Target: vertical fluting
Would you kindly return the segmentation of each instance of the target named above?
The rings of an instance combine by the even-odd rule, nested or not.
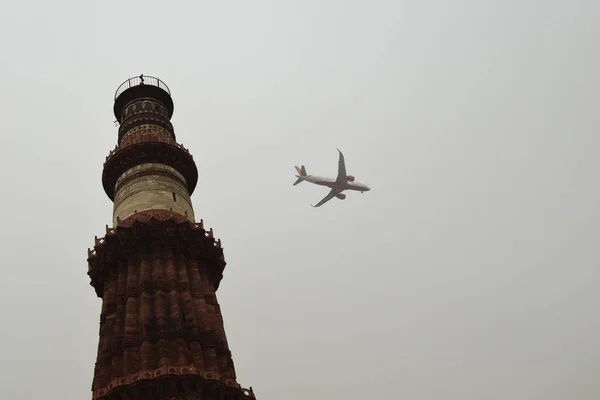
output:
[[[169,365],[174,366],[193,365],[200,370],[217,371],[227,378],[236,379],[230,360],[222,319],[218,310],[216,296],[211,283],[206,275],[207,271],[197,260],[187,262],[182,256],[177,259],[174,252],[168,250],[162,253],[155,251],[125,260],[107,278],[103,300],[103,313],[105,317],[100,330],[97,376],[95,386],[107,385],[112,379],[133,374],[141,370],[151,370]],[[184,340],[186,331],[193,333],[189,340]]]
[[[115,317],[114,319],[115,323],[111,348],[112,365],[110,377],[111,380],[122,376],[122,350],[125,343],[125,324],[129,315],[127,312],[127,304],[130,297],[127,296],[127,287],[130,261],[126,259],[119,261],[118,266],[116,304]]]

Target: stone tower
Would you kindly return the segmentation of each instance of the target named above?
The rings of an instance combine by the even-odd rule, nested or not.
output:
[[[189,151],[177,143],[173,127],[170,121],[174,108],[169,88],[160,79],[142,76],[125,81],[115,92],[114,113],[119,125],[117,147],[106,157],[102,177],[103,189],[114,204],[112,229],[107,224],[105,238],[95,238],[94,250],[88,250],[88,274],[96,293],[102,300],[97,358],[92,386],[93,400],[239,400],[256,399],[251,389],[244,389],[237,383],[234,366],[224,330],[224,324],[216,294],[226,265],[220,240],[215,240],[212,229],[205,230],[202,220],[196,222],[190,197],[196,187],[198,175],[195,163]]]

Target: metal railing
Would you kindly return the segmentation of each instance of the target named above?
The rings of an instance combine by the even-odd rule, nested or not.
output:
[[[118,96],[126,90],[134,86],[147,85],[155,86],[162,89],[171,95],[170,89],[168,87],[163,81],[158,78],[150,76],[146,76],[142,74],[142,75],[135,77],[130,78],[121,84],[117,89],[114,97],[116,101]]]

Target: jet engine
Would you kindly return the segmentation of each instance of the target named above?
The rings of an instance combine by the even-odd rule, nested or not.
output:
[[[346,196],[344,193],[340,193],[336,195],[337,198],[343,200],[347,197]]]
[[[349,182],[354,182],[355,178],[354,176],[350,175],[349,176],[348,174],[347,179]]]

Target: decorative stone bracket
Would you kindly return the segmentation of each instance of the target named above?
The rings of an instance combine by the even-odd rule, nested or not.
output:
[[[217,373],[198,370],[193,366],[176,367],[172,366],[165,366],[152,371],[140,371],[129,376],[114,380],[107,386],[94,391],[92,400],[201,400],[256,400],[252,387],[246,389],[241,387],[235,380],[225,379]]]

